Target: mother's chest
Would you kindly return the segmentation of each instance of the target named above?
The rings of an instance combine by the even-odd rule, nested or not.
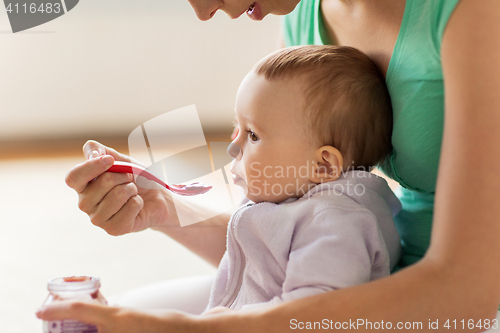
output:
[[[356,48],[368,55],[377,65],[383,74],[386,74],[397,39],[400,29],[405,7],[405,0],[391,1],[388,5],[386,0],[380,0],[373,2],[367,2],[367,5],[359,6],[350,6],[339,0],[322,0],[320,6],[326,30],[333,44],[349,46]]]

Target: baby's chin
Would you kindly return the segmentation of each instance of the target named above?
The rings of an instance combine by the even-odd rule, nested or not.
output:
[[[255,203],[266,202],[278,203],[286,200],[290,198],[296,198],[301,197],[315,184],[311,183],[302,183],[298,181],[295,185],[293,180],[284,183],[267,183],[266,186],[260,186],[261,182],[256,182],[254,186],[248,186],[247,182],[242,182],[237,185],[242,187],[247,198]]]
[[[250,194],[249,193],[246,197],[251,201],[255,203],[267,202],[274,203],[279,203],[286,200],[287,199],[295,196],[289,196],[285,197],[279,196],[261,196],[263,195],[258,196],[254,196]]]
[[[255,191],[255,189],[251,189],[245,192],[245,196],[250,200],[255,203],[268,202],[275,203],[279,203],[293,197],[300,197],[301,195],[296,194],[295,191],[291,193],[267,193],[262,189]]]

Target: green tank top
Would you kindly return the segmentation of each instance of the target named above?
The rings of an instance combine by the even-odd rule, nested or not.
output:
[[[398,268],[415,263],[424,255],[429,245],[433,214],[434,198],[443,130],[444,110],[444,91],[441,58],[441,45],[443,33],[450,16],[460,0],[406,0],[404,14],[400,30],[387,71],[386,81],[393,106],[393,132],[392,136],[393,152],[380,166],[383,172],[401,185],[396,192],[402,203],[403,209],[395,218],[396,225],[401,236],[403,253]],[[286,46],[303,45],[323,45],[330,44],[320,10],[320,0],[302,0],[292,13],[285,16],[282,21],[283,34]]]

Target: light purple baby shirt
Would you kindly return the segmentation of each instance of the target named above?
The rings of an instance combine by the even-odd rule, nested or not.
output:
[[[245,205],[234,213],[228,226],[227,237],[227,250],[221,261],[206,310],[219,306],[229,307],[233,309],[245,309],[271,305],[328,291],[364,283],[388,275],[400,256],[400,239],[392,218],[401,210],[401,204],[382,177],[363,171],[348,171],[335,181],[317,185],[300,198],[290,198],[278,204],[267,202]]]

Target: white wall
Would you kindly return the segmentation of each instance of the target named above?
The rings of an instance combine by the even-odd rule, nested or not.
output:
[[[231,21],[222,11],[209,22],[199,22],[186,0],[144,0],[140,1],[82,0],[74,9],[56,20],[20,33],[12,34],[5,10],[0,6],[0,140],[35,139],[45,137],[53,138],[69,136],[85,137],[95,135],[126,135],[139,124],[153,117],[186,105],[196,104],[205,131],[228,130],[234,113],[234,98],[239,83],[254,63],[278,47],[279,18],[270,16],[260,23],[252,21],[244,15],[240,19]]]

